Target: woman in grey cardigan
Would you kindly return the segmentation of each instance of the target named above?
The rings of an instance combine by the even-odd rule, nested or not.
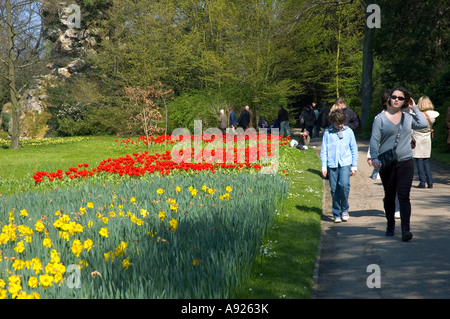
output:
[[[402,236],[402,241],[408,241],[413,238],[410,229],[410,219],[411,213],[410,194],[414,173],[414,167],[411,143],[411,130],[425,128],[429,125],[424,115],[420,112],[415,103],[406,89],[402,87],[394,87],[391,91],[388,109],[377,115],[374,121],[372,129],[372,135],[370,141],[370,148],[372,163],[375,169],[380,170],[381,164],[378,159],[379,155],[388,150],[393,148],[398,135],[396,134],[400,133],[396,150],[398,161],[394,166],[381,170],[380,175],[384,190],[384,206],[387,222],[386,236],[393,236],[395,227],[395,197],[398,196],[400,207],[400,212]],[[408,109],[408,111],[401,110]]]

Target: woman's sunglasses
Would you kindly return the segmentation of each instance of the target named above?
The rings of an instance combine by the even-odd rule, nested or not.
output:
[[[393,100],[398,99],[399,101],[403,101],[406,99],[404,97],[392,95],[391,98]]]

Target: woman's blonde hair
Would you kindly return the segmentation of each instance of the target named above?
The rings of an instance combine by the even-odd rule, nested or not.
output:
[[[429,97],[427,96],[422,96],[419,100],[417,105],[420,111],[423,111],[434,110],[434,107]]]
[[[334,104],[331,108],[329,114],[332,114],[330,113],[337,109],[340,109],[340,106],[338,104]]]

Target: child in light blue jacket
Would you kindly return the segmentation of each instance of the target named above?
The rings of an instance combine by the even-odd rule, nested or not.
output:
[[[336,109],[330,113],[330,118],[332,125],[324,132],[320,155],[323,178],[328,176],[330,185],[333,205],[332,206],[332,212],[334,217],[334,221],[337,223],[349,220],[349,205],[348,201],[350,189],[350,176],[356,175],[358,163],[358,149],[355,136],[352,129],[344,125],[346,117],[342,109]]]

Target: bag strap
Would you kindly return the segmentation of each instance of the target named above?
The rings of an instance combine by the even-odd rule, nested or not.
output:
[[[400,125],[399,128],[396,138],[393,149],[396,150],[397,145],[399,141],[400,135],[403,125],[404,117],[404,113],[402,112]]]
[[[428,121],[430,127],[430,131],[433,138],[434,129],[433,131],[432,127],[432,123],[427,113],[425,112],[421,112],[424,114]]]

